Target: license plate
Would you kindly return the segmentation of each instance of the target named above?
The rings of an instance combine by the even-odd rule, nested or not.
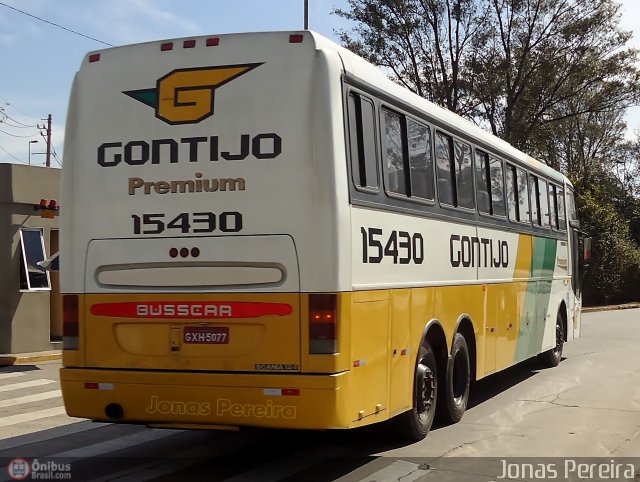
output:
[[[229,344],[229,327],[224,327],[186,326],[183,331],[183,343],[188,344]]]

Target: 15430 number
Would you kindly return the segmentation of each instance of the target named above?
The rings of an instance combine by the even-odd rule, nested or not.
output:
[[[411,234],[405,231],[400,231],[392,230],[388,237],[384,236],[382,228],[367,228],[361,227],[362,245],[362,263],[381,263],[384,257],[392,258],[394,264],[409,264],[412,262],[416,264],[422,264],[424,260],[424,244],[422,235],[418,233]]]
[[[217,230],[223,232],[239,232],[243,226],[242,214],[238,212],[224,212],[217,214],[210,212],[198,212],[194,213],[180,213],[174,218],[167,221],[167,215],[160,213],[150,213],[139,215],[132,215],[133,222],[134,234],[160,234],[167,230],[176,230],[184,234],[191,233],[210,233]]]

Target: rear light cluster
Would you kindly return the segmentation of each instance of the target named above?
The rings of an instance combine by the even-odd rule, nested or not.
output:
[[[337,353],[337,294],[311,294],[309,297],[309,350],[310,354],[333,354]]]
[[[204,43],[206,47],[218,46],[221,40],[217,37],[211,37],[206,39]],[[182,48],[186,49],[195,48],[198,42],[194,39],[183,40]],[[174,42],[165,42],[160,45],[160,51],[168,51],[173,50],[174,46]]]
[[[63,295],[63,349],[68,350],[79,350],[79,314],[78,295]]]

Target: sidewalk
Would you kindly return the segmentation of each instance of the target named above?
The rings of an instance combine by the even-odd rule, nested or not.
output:
[[[49,351],[12,354],[0,354],[0,367],[9,366],[17,364],[31,364],[62,359],[62,350],[52,350]],[[640,308],[640,302],[638,303],[630,303],[614,305],[586,307],[583,307],[582,312],[585,313],[604,311],[631,309]]]
[[[62,356],[62,350],[51,350],[49,351],[35,352],[12,354],[0,354],[0,367],[9,366],[17,364],[31,364],[55,360],[61,360]]]

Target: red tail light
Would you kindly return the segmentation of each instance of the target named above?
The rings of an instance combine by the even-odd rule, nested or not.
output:
[[[63,349],[68,350],[79,350],[79,318],[78,295],[63,295]]]
[[[309,350],[310,354],[333,354],[337,352],[337,294],[311,294],[309,297]]]

